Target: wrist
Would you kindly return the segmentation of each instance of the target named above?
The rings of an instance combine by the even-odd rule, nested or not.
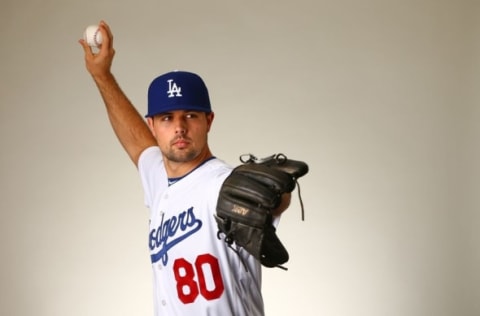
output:
[[[115,79],[113,75],[110,71],[105,71],[107,72],[92,72],[91,75],[94,81],[98,84],[111,82],[115,82]]]

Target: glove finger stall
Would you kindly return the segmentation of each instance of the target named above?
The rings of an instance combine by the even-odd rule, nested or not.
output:
[[[308,173],[309,169],[308,165],[302,161],[293,160],[289,159],[281,160],[272,159],[264,164],[272,168],[289,174],[296,179],[301,177]]]
[[[260,205],[268,209],[276,208],[280,202],[280,194],[276,190],[261,183],[254,179],[240,173],[233,173],[224,181],[220,195],[223,199],[229,197],[233,200],[239,200],[251,205]]]
[[[234,173],[242,174],[266,186],[274,189],[278,192],[282,193],[287,192],[292,192],[295,187],[295,181],[293,177],[284,171],[271,168],[266,165],[258,164],[244,164],[246,165],[241,165],[234,170]]]

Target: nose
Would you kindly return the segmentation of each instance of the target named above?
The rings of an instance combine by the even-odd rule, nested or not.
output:
[[[182,135],[186,133],[187,127],[185,120],[182,118],[178,118],[176,121],[175,133],[177,134],[181,134]]]

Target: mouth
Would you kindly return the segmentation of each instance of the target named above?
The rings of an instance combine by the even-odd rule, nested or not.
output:
[[[175,146],[179,148],[184,148],[188,146],[189,145],[189,141],[183,137],[175,139],[172,143],[172,145]]]

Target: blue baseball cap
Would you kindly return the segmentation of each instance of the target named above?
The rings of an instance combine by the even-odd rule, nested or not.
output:
[[[211,107],[208,90],[202,78],[196,74],[184,71],[174,71],[162,75],[154,79],[151,83],[148,90],[148,112],[146,117],[151,117],[163,113],[178,110],[190,110],[211,113]]]

